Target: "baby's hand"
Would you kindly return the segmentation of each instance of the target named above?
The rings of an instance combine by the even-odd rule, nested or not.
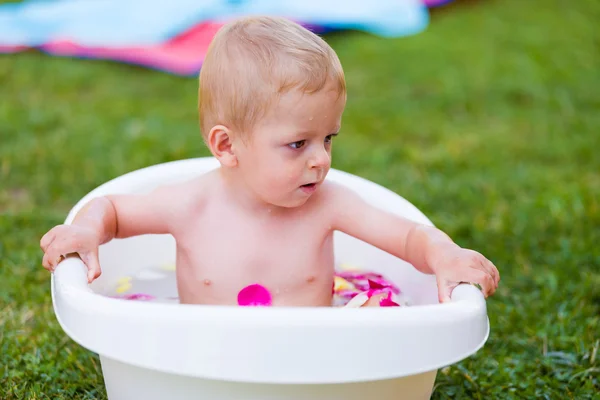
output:
[[[73,253],[77,253],[88,268],[88,284],[101,275],[101,271],[98,259],[98,248],[100,244],[100,240],[98,232],[90,228],[76,225],[60,225],[55,227],[43,236],[40,242],[40,247],[44,252],[43,261],[43,265],[48,271],[53,272],[57,264],[67,255]]]
[[[495,291],[498,285],[500,279],[498,270],[491,262],[478,252],[462,248],[454,244],[449,245],[440,245],[433,249],[429,259],[430,267],[435,273],[437,279],[439,298],[440,302],[445,302],[450,301],[450,296],[454,288],[462,283],[470,283],[479,285],[485,297],[492,295]]]

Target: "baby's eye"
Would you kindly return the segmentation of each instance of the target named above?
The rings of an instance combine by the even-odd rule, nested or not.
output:
[[[325,142],[326,144],[330,144],[331,143],[334,136],[338,136],[336,134],[332,134],[327,136],[326,135]]]
[[[288,144],[290,145],[287,145],[294,149],[298,149],[302,148],[305,144],[306,141],[305,140],[301,140],[299,141]]]

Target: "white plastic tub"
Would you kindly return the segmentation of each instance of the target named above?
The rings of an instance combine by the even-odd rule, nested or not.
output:
[[[335,239],[336,260],[353,264],[382,273],[395,281],[415,305],[411,307],[393,307],[376,309],[324,308],[250,308],[172,304],[120,300],[101,295],[122,276],[132,274],[151,263],[173,263],[175,259],[175,242],[169,235],[149,235],[113,241],[101,247],[99,255],[104,274],[91,285],[87,284],[85,267],[78,258],[69,258],[61,263],[52,276],[52,295],[55,313],[62,328],[75,342],[100,355],[109,400],[268,399],[308,400],[333,399],[426,399],[430,397],[438,368],[458,362],[476,352],[487,340],[489,329],[485,300],[479,290],[469,285],[462,285],[455,289],[452,303],[438,304],[435,278],[418,272],[410,265],[365,243],[337,232]],[[189,179],[216,167],[218,163],[212,158],[202,158],[157,165],[124,175],[101,186],[82,199],[69,214],[66,223],[70,222],[82,205],[94,197],[111,193],[145,192],[158,185]],[[333,169],[327,178],[350,186],[374,204],[420,222],[430,224],[429,220],[406,200],[377,184]]]

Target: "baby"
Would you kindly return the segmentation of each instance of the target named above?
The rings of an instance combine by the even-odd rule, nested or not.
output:
[[[495,266],[478,252],[459,247],[440,230],[415,223],[369,205],[352,191],[325,179],[331,166],[333,140],[340,131],[346,100],[345,78],[339,59],[324,40],[301,26],[283,18],[267,17],[248,17],[226,24],[216,35],[206,56],[199,78],[199,115],[204,141],[221,166],[193,180],[160,188],[143,195],[112,195],[94,199],[84,206],[71,224],[54,227],[41,240],[44,267],[51,271],[68,254],[77,254],[87,266],[89,283],[101,274],[98,258],[98,246],[113,239],[145,234],[171,234],[176,241],[177,286],[181,303],[236,305],[238,292],[249,285],[258,284],[271,291],[273,306],[331,306],[334,275],[333,233],[337,230],[362,240],[407,261],[420,271],[437,276],[440,302],[448,301],[454,287],[463,282],[478,284],[486,297],[494,292],[499,282],[499,274]],[[378,300],[367,305],[379,305]]]

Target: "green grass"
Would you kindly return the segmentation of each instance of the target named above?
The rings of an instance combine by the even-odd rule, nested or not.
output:
[[[433,398],[494,398],[599,399],[600,386],[600,46],[600,4],[597,0],[561,1],[461,1],[434,13],[429,30],[417,36],[390,40],[353,32],[327,36],[340,55],[347,74],[350,95],[343,128],[334,153],[334,166],[379,182],[408,198],[461,245],[479,250],[497,264],[503,277],[498,293],[487,303],[492,331],[486,346],[474,356],[439,372]],[[61,330],[52,312],[48,274],[42,268],[38,240],[47,229],[61,222],[72,205],[93,187],[133,169],[176,159],[207,155],[197,129],[196,80],[108,62],[52,58],[34,52],[0,57],[0,399],[105,399],[98,357],[72,342]]]

